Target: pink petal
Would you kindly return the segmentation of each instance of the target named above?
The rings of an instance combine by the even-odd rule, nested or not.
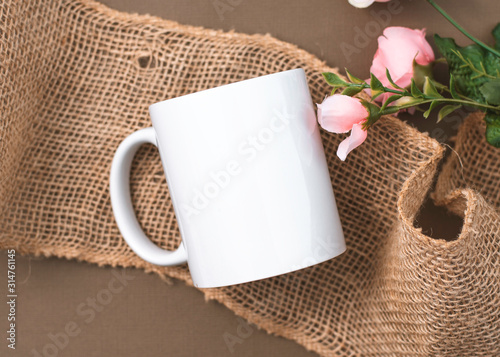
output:
[[[426,32],[425,28],[421,30],[413,30],[415,31],[419,31],[421,35],[418,39],[418,44],[421,49],[415,59],[418,64],[423,65],[427,65],[435,60],[435,56],[431,46],[427,41],[425,38]]]
[[[386,75],[386,71],[388,64],[385,63],[385,58],[383,54],[381,49],[379,48],[375,54],[370,70],[370,73],[373,73],[380,81],[385,87],[394,88],[390,83]],[[400,78],[395,79],[395,74],[394,76],[393,71],[389,67],[389,71],[393,80],[400,86],[404,88],[410,84],[410,81],[406,78],[411,78],[413,73],[412,67],[411,72],[407,73]],[[370,80],[367,80],[368,85]]]
[[[375,101],[381,103],[385,103],[386,100],[392,95],[394,94],[391,93],[384,93],[382,94],[375,99]]]
[[[412,67],[412,71],[408,73],[407,73],[401,77],[396,81],[395,80],[396,84],[403,88],[406,88],[410,86],[411,84],[411,80],[413,77],[413,69]]]
[[[354,124],[350,136],[341,142],[339,146],[337,151],[337,155],[340,159],[340,160],[344,161],[349,153],[364,142],[367,136],[367,131],[363,130],[362,125],[360,124]]]
[[[326,98],[322,104],[318,104],[318,123],[326,130],[335,133],[345,133],[352,129],[354,124],[365,121],[369,114],[366,108],[361,103],[359,99],[344,95],[336,94]]]
[[[399,85],[398,81],[408,73],[413,74],[413,59],[416,58],[418,64],[426,65],[435,58],[430,46],[425,39],[425,31],[419,30],[414,30],[403,27],[389,27],[384,30],[383,36],[380,36],[378,40],[379,46],[379,62],[384,64],[389,70],[394,81]]]
[[[374,56],[370,70],[370,73],[373,73],[383,84],[387,86],[389,84],[388,80],[386,76],[386,66],[380,47],[376,52]]]

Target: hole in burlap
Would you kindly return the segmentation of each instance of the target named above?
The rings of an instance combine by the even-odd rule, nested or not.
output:
[[[157,64],[157,61],[155,57],[149,54],[150,55],[142,55],[137,58],[137,62],[140,68],[145,69],[152,69],[156,68]]]
[[[444,207],[435,205],[432,199],[427,197],[414,222],[415,227],[420,228],[422,233],[434,239],[443,239],[447,241],[451,241],[456,240],[461,232],[463,225],[463,219]]]

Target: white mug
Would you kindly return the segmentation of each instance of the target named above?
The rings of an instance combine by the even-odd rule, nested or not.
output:
[[[345,251],[345,243],[306,77],[303,69],[295,69],[234,83],[156,103],[149,107],[153,127],[142,129],[133,133],[120,144],[113,159],[110,177],[110,193],[113,211],[119,230],[134,252],[152,264],[168,266],[188,262],[194,285],[201,288],[218,287],[253,281],[295,271],[330,259]],[[135,152],[144,143],[151,143],[158,147],[182,239],[180,246],[174,251],[164,250],[152,243],[143,232],[134,214],[129,187],[130,168]]]

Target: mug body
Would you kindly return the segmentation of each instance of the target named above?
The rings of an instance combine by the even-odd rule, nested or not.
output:
[[[332,258],[345,251],[345,243],[314,111],[304,71],[296,69],[230,84],[153,104],[149,108],[160,154],[194,284],[198,287],[217,287],[247,282],[286,273],[313,265]]]

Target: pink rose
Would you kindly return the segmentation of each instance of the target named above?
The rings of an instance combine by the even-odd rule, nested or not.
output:
[[[349,0],[349,3],[354,6],[358,8],[365,8],[371,5],[375,2],[387,2],[391,0]]]
[[[367,131],[363,129],[362,125],[367,119],[369,114],[367,109],[361,103],[360,99],[340,94],[335,94],[325,99],[322,104],[317,104],[318,108],[318,123],[326,130],[335,133],[345,133],[351,131],[351,135],[339,144],[337,155],[344,162],[349,153],[364,142],[367,136]]]
[[[408,87],[411,83],[411,79],[413,76],[413,59],[420,65],[427,65],[434,61],[435,57],[432,49],[430,45],[425,39],[425,29],[419,30],[414,30],[403,27],[389,27],[384,30],[383,35],[378,38],[379,47],[374,57],[370,70],[382,83],[386,87],[392,88],[386,76],[386,68],[388,69],[393,80],[396,84],[403,88]],[[386,93],[376,99],[384,102],[391,93]]]

